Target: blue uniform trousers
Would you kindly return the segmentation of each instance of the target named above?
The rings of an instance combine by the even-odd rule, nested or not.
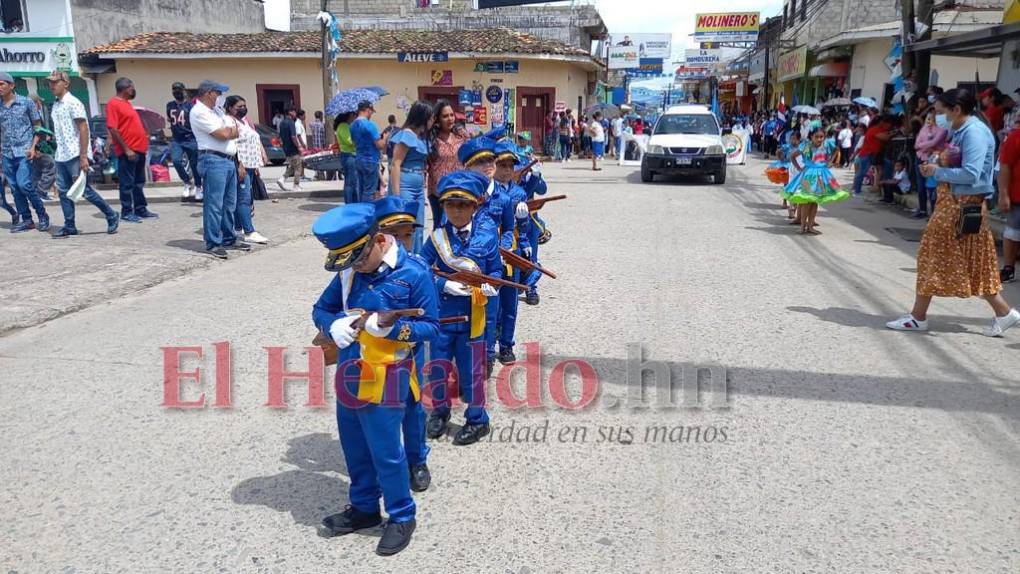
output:
[[[486,324],[484,336],[486,352],[486,358],[492,360],[496,354],[495,346],[497,337],[497,323],[500,313],[500,299],[498,295],[493,297],[488,297],[486,308]]]
[[[416,505],[410,493],[408,464],[401,438],[401,425],[405,412],[404,405],[395,406],[391,405],[367,404],[352,408],[337,401],[337,413],[340,441],[350,479],[349,496],[351,505],[360,512],[377,513],[379,509],[379,498],[382,494],[389,520],[397,523],[410,521],[415,518]]]
[[[470,338],[470,334],[467,330],[456,332],[441,328],[435,345],[436,353],[435,359],[450,361],[456,364],[458,386],[461,400],[468,405],[464,415],[468,424],[480,424],[490,422],[485,407],[484,381],[485,377],[485,348],[484,337]],[[450,412],[450,401],[447,396],[446,381],[448,373],[444,369],[434,367],[429,379],[432,383],[432,398],[435,405],[434,412],[442,415]]]
[[[421,401],[415,401],[413,395],[409,392],[407,398],[405,412],[402,424],[405,451],[408,464],[413,465],[421,465],[426,463],[430,448],[426,442],[425,429],[427,416]],[[419,343],[416,348],[415,355],[415,365],[418,381],[423,383],[423,367],[425,363],[425,344]]]
[[[501,349],[506,348],[513,348],[519,302],[517,289],[509,286],[502,286],[499,290],[499,297],[498,341]],[[513,275],[507,279],[516,282],[520,282],[520,271],[514,268]]]

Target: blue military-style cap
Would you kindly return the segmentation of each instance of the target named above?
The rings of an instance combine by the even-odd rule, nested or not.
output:
[[[494,150],[496,157],[496,161],[512,160],[516,162],[518,158],[518,151],[517,146],[508,140],[503,140],[496,143]]]
[[[417,203],[397,196],[390,195],[374,202],[376,219],[379,227],[382,231],[391,226],[409,224],[419,227],[423,226],[417,221]]]
[[[352,266],[369,244],[377,229],[375,209],[372,203],[358,203],[334,208],[321,215],[312,226],[312,232],[316,237],[329,251],[325,267],[327,271],[341,271]]]
[[[486,176],[467,170],[459,170],[448,174],[440,180],[437,190],[440,202],[451,200],[465,201],[479,203],[491,183]]]
[[[495,157],[494,149],[497,142],[483,136],[470,139],[462,144],[458,151],[458,159],[460,163],[466,167],[481,159],[491,159]]]
[[[507,128],[505,124],[504,125],[498,126],[483,134],[483,136],[492,140],[497,141],[501,140],[507,136]]]

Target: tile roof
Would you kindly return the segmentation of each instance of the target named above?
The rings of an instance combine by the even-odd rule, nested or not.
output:
[[[556,41],[548,40],[507,28],[439,31],[425,30],[352,30],[343,32],[340,52],[355,53],[438,52],[509,53],[590,56],[585,50]],[[118,53],[161,54],[267,52],[320,52],[321,40],[319,31],[287,32],[268,31],[261,33],[237,34],[209,34],[177,32],[154,32],[133,36],[108,44],[95,47],[82,53],[83,57],[100,57],[104,54]]]

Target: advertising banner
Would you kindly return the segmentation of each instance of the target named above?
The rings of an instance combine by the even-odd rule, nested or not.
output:
[[[695,40],[702,42],[741,42],[756,41],[758,36],[760,20],[760,14],[756,12],[728,12],[726,13],[704,13],[696,15]]]
[[[713,67],[721,63],[722,59],[722,49],[704,50],[685,50],[685,67]]]
[[[634,47],[638,49],[638,58],[661,58],[666,59],[671,58],[671,34],[667,33],[633,33],[631,34],[614,34],[609,37],[609,43],[611,47]]]
[[[649,72],[662,75],[663,71],[664,60],[661,58],[641,58],[639,61],[639,70],[643,72]]]
[[[398,61],[404,63],[425,63],[448,62],[449,58],[448,52],[398,52]]]
[[[640,58],[637,46],[611,46],[609,50],[608,65],[609,69],[623,69],[638,68],[640,64]]]
[[[779,81],[785,81],[803,76],[806,70],[807,50],[807,46],[803,46],[790,52],[785,53],[780,56],[777,63],[777,72]]]
[[[697,81],[707,79],[709,76],[709,71],[704,68],[699,68],[681,67],[676,69],[675,74],[675,82],[690,81]]]

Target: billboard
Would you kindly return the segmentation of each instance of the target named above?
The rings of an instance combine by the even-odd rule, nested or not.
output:
[[[792,51],[782,54],[779,58],[777,64],[777,73],[779,82],[785,81],[803,76],[806,70],[807,50],[806,45]]]
[[[692,81],[697,81],[707,79],[709,76],[709,71],[704,68],[699,68],[681,67],[676,69],[675,74],[675,82]]]
[[[757,40],[761,15],[757,12],[728,12],[726,13],[702,13],[696,15],[695,40],[701,42],[748,42]]]
[[[658,33],[635,33],[631,34],[616,34],[609,36],[609,44],[611,48],[620,47],[636,47],[638,51],[638,58],[660,58],[667,59],[671,58],[671,34],[667,33],[662,34]]]
[[[695,50],[685,50],[685,65],[688,67],[713,67],[721,63],[722,59],[722,49],[704,50],[699,49]]]
[[[612,46],[609,48],[608,61],[608,65],[609,69],[627,69],[638,68],[640,65],[640,58],[637,46]]]

